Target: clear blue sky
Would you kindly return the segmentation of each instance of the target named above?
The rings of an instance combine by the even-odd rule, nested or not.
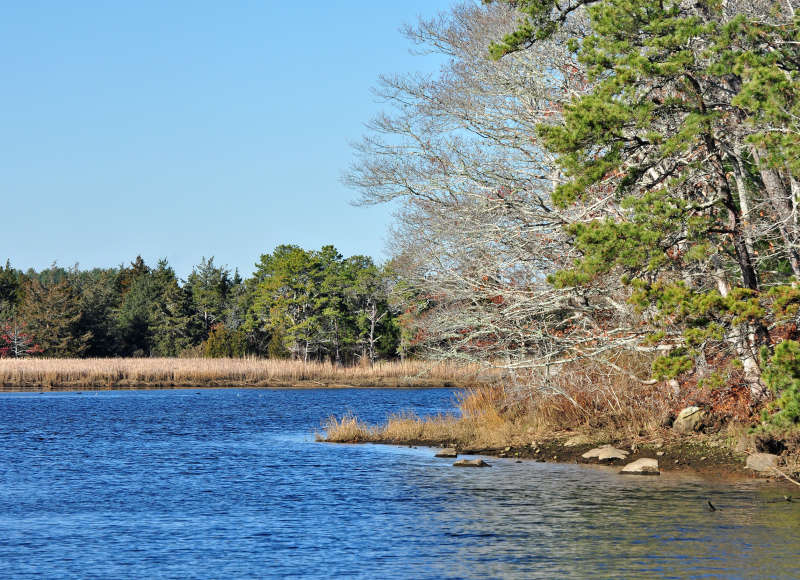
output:
[[[356,208],[348,203],[357,195],[338,181],[353,157],[348,145],[363,133],[363,123],[382,108],[370,91],[380,73],[433,70],[437,59],[412,55],[398,27],[449,7],[453,0],[262,2],[37,2],[5,2],[0,23],[0,190],[2,194],[0,259],[10,258],[14,267],[43,269],[55,260],[64,267],[77,263],[83,268],[114,266],[141,254],[149,264],[165,256],[183,278],[204,255],[249,274],[258,257],[282,242],[314,249],[331,242],[345,255],[360,253],[383,259],[384,242],[391,217],[389,208]]]

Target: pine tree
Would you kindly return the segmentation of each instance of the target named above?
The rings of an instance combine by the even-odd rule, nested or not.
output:
[[[589,74],[591,91],[564,108],[563,121],[540,125],[538,132],[546,147],[557,154],[566,180],[552,194],[558,205],[585,207],[585,218],[566,227],[580,256],[572,267],[550,278],[558,288],[589,286],[608,276],[622,276],[631,289],[631,299],[654,331],[650,338],[671,348],[669,356],[656,362],[654,369],[658,377],[674,376],[704,362],[709,355],[739,357],[755,398],[765,395],[758,352],[760,346],[771,348],[769,310],[762,290],[765,284],[784,283],[790,273],[800,274],[797,219],[790,216],[792,203],[781,188],[794,179],[789,159],[798,159],[795,137],[774,129],[761,130],[764,122],[792,123],[790,111],[796,106],[798,55],[796,22],[771,24],[729,13],[715,0],[656,2],[645,0],[592,0],[562,4],[547,0],[529,0],[518,3],[526,18],[516,31],[490,48],[496,58],[548,36],[573,12],[585,6],[590,22],[590,34],[571,43]]]
[[[50,357],[78,357],[84,354],[92,337],[91,331],[82,331],[81,324],[83,316],[79,303],[79,295],[76,289],[68,279],[49,285],[44,285],[37,279],[31,279],[24,288],[24,297],[20,310],[20,318],[25,324],[34,340],[41,348],[44,355]]]

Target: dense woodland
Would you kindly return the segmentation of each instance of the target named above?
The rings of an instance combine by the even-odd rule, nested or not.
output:
[[[604,382],[587,375],[584,392],[568,392],[557,381],[569,367],[571,385],[581,382],[581,369],[604,367],[608,384],[631,378],[643,385],[665,380],[664,395],[687,401],[690,389],[743,395],[752,409],[771,398],[774,422],[794,425],[800,418],[800,288],[800,31],[795,0],[672,0],[520,0],[460,4],[449,12],[405,29],[420,54],[434,52],[446,58],[439,74],[384,76],[377,91],[390,107],[371,122],[346,179],[369,205],[393,200],[402,206],[394,244],[398,273],[407,284],[409,304],[416,304],[419,344],[430,356],[482,361],[508,369],[522,402],[533,392],[555,393],[580,406]]]
[[[306,360],[329,360],[340,365],[398,356],[400,332],[396,312],[388,303],[390,280],[385,271],[363,256],[344,258],[331,245],[314,252],[285,244],[262,256],[252,277],[246,279],[205,257],[182,282],[165,260],[149,266],[139,256],[128,265],[115,268],[86,270],[54,266],[41,272],[15,270],[8,261],[0,273],[0,356],[93,357],[166,357],[183,356],[240,357],[248,355]]]

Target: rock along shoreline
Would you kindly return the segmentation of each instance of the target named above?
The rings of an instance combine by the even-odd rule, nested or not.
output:
[[[397,440],[393,439],[350,442],[413,447],[429,447],[436,456],[451,462],[463,456],[481,456],[550,463],[569,463],[615,467],[624,475],[623,468],[631,464],[654,465],[641,460],[651,459],[657,461],[657,471],[662,474],[675,473],[693,473],[705,478],[725,481],[756,480],[788,490],[795,490],[795,494],[800,502],[800,488],[777,473],[768,469],[761,471],[748,467],[748,458],[754,456],[768,463],[776,465],[774,457],[764,457],[772,454],[738,452],[712,441],[695,436],[684,437],[678,439],[628,443],[572,442],[580,438],[585,441],[584,435],[569,437],[553,437],[536,440],[527,445],[498,447],[470,446],[421,440]],[[603,447],[622,453],[610,453],[604,458],[584,456]],[[646,469],[637,475],[658,475],[651,470]]]

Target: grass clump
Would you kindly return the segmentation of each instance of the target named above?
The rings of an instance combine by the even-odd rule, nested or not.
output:
[[[451,445],[473,448],[484,448],[528,445],[533,439],[581,430],[598,438],[626,438],[635,439],[655,434],[677,399],[665,393],[663,384],[647,384],[637,380],[629,373],[609,369],[597,363],[585,362],[562,368],[558,373],[545,377],[532,375],[520,386],[497,383],[466,388],[456,396],[457,414],[420,417],[410,412],[389,416],[382,425],[366,426],[350,415],[328,423],[326,441],[356,441],[348,438],[343,423],[359,424],[358,441]]]

